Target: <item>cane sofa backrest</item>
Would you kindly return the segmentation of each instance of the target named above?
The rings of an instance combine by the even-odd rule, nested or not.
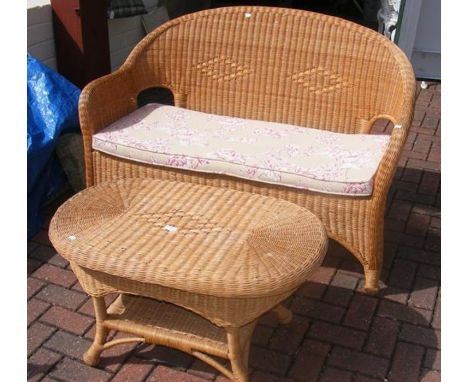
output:
[[[131,54],[124,65],[134,73],[135,87],[140,90],[155,86],[163,86],[172,90],[179,105],[191,109],[210,113],[300,125],[348,133],[365,132],[375,118],[391,115],[394,123],[405,123],[408,108],[414,85],[414,75],[406,57],[393,43],[372,30],[344,20],[311,12],[279,8],[255,7],[235,7],[214,9],[184,16],[165,24],[148,35]]]

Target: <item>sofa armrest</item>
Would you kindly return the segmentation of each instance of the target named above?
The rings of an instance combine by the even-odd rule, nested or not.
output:
[[[406,56],[402,54],[398,54],[399,72],[398,82],[400,86],[392,87],[390,91],[386,93],[387,98],[386,103],[388,106],[386,111],[382,114],[373,116],[368,126],[368,133],[372,125],[377,119],[384,118],[390,120],[394,125],[389,145],[383,157],[374,179],[374,203],[377,208],[385,208],[385,203],[379,203],[379,200],[386,198],[398,165],[399,159],[408,135],[412,122],[416,97],[416,81],[413,69]]]
[[[374,180],[374,196],[378,196],[375,200],[386,198],[399,162],[400,156],[407,138],[408,133],[410,128],[413,116],[413,111],[414,99],[410,104],[411,106],[406,113],[399,118],[391,116],[385,116],[385,118],[389,119],[394,125],[390,138],[389,144],[376,173]],[[385,208],[385,204],[383,204],[383,208]]]
[[[137,91],[130,71],[121,69],[115,72],[97,79],[88,84],[82,91],[79,102],[79,112],[80,126],[83,136],[84,151],[86,171],[86,182],[87,186],[91,186],[94,182],[91,144],[92,146],[92,136],[105,127],[133,111],[137,108]]]
[[[97,79],[89,83],[83,90],[80,96],[79,103],[79,110],[80,124],[83,135],[92,135],[127,114],[136,109],[137,105],[136,94],[131,73],[127,70],[119,70],[115,72]]]

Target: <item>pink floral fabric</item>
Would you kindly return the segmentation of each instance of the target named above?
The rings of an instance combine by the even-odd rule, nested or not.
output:
[[[165,105],[149,104],[112,124],[93,136],[93,149],[118,157],[151,164],[203,172],[223,174],[263,182],[327,193],[346,195],[372,195],[373,178],[389,142],[389,135],[343,134],[285,124],[214,115]]]

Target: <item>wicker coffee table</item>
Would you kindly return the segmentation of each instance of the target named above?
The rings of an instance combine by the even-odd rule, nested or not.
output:
[[[327,235],[319,219],[306,209],[282,200],[238,191],[185,183],[144,179],[128,179],[91,187],[74,196],[58,209],[50,224],[49,235],[56,250],[68,260],[83,289],[92,296],[96,315],[96,334],[93,344],[83,357],[88,365],[97,365],[102,351],[112,346],[133,341],[163,345],[179,349],[201,359],[235,381],[247,381],[250,339],[258,318],[272,309],[282,323],[290,322],[291,314],[281,303],[296,290],[321,263],[327,248]],[[127,332],[133,336],[105,342],[110,329]],[[230,359],[232,371],[215,361],[210,355]],[[121,295],[107,308],[104,296],[116,292]]]

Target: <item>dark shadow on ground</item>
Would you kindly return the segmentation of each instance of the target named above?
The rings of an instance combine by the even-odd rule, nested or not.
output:
[[[273,314],[268,313],[261,318],[253,336],[249,365],[253,373],[270,373],[273,381],[273,375],[295,377],[298,372],[298,364],[309,358],[316,360],[305,368],[301,367],[301,373],[306,373],[309,382],[318,380],[324,369],[329,366],[340,368],[347,358],[359,359],[359,362],[347,364],[346,368],[352,367],[354,372],[370,377],[392,380],[392,358],[399,340],[411,342],[411,338],[417,335],[408,331],[412,328],[418,330],[422,327],[425,333],[424,345],[431,348],[440,348],[439,340],[426,318],[407,305],[387,300],[380,296],[373,297],[345,288],[308,281],[292,296],[285,303],[294,313],[293,322],[287,325],[280,325]],[[112,349],[103,352],[98,368],[104,370],[115,365],[120,365],[126,360],[126,364],[152,364],[163,365],[207,378],[213,377],[218,373],[209,366],[180,351],[160,346],[142,344],[135,347],[129,352],[115,356],[111,355]],[[56,360],[51,363],[47,361],[41,364],[28,363],[28,379],[38,374],[50,372],[55,365]],[[436,361],[432,352],[427,352],[424,365],[431,365]]]

